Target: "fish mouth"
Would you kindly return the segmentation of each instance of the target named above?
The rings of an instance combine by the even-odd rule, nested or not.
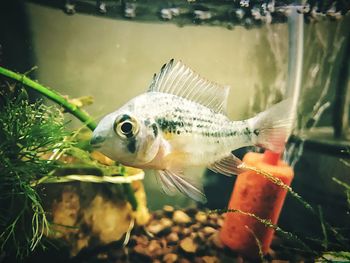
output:
[[[102,144],[91,144],[94,149],[97,149],[101,148]]]
[[[90,141],[90,146],[91,144],[93,148],[101,148],[102,144],[105,140],[106,139],[102,136],[93,136],[91,140]]]

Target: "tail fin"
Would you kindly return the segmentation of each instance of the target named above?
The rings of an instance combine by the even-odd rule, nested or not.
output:
[[[274,105],[266,111],[260,113],[255,117],[250,120],[252,127],[253,125],[254,135],[253,142],[257,145],[261,146],[272,151],[280,153],[283,152],[285,144],[292,130],[292,126],[294,121],[295,115],[293,112],[292,101],[291,99],[286,99],[281,102]]]

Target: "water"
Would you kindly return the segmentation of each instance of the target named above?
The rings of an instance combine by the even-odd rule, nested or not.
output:
[[[196,25],[187,22],[181,27],[173,23],[149,19],[147,21],[98,16],[81,12],[69,17],[60,9],[26,2],[23,7],[28,17],[26,41],[23,49],[31,59],[14,56],[13,63],[3,64],[23,73],[36,64],[39,68],[30,75],[42,83],[71,98],[75,98],[88,95],[93,97],[94,103],[83,108],[97,121],[105,114],[115,110],[133,97],[142,93],[147,89],[154,73],[158,72],[161,66],[172,58],[181,60],[207,79],[231,86],[227,114],[233,120],[246,119],[265,109],[288,95],[288,80],[291,81],[291,68],[288,69],[289,57],[288,23],[270,24],[250,28],[239,26],[228,29],[223,26]],[[285,154],[284,159],[294,168],[295,176],[291,186],[304,200],[312,205],[315,214],[310,213],[299,201],[288,196],[278,224],[281,228],[299,236],[308,246],[320,253],[329,250],[349,250],[348,245],[342,243],[342,238],[349,239],[349,226],[348,203],[343,182],[350,184],[349,138],[347,133],[340,139],[333,139],[333,126],[337,124],[334,110],[340,105],[335,102],[340,79],[349,80],[349,76],[340,72],[347,64],[341,59],[348,56],[346,46],[349,41],[349,15],[340,20],[323,19],[319,23],[303,23],[302,77],[298,102],[296,127]],[[51,210],[55,223],[75,227],[75,223],[83,221],[86,229],[76,234],[76,230],[61,228],[63,238],[74,244],[71,253],[76,254],[83,246],[92,247],[117,240],[135,223],[130,218],[131,209],[126,202],[121,202],[125,188],[108,184],[75,183],[44,185],[44,201]],[[188,170],[191,176],[201,177],[209,203],[201,206],[180,194],[170,197],[162,192],[151,171],[146,171],[144,181],[136,186],[138,200],[142,200],[142,210],[136,217],[136,223],[145,223],[149,218],[149,211],[156,211],[150,224],[145,228],[157,237],[158,233],[151,232],[161,224],[176,226],[175,213],[170,206],[163,209],[163,205],[171,205],[197,220],[197,210],[226,208],[235,179],[212,173],[202,167]],[[278,239],[273,245],[273,249],[282,253],[286,260],[292,258],[292,252],[284,251],[281,246],[301,247]],[[129,244],[142,242],[136,237],[147,238],[147,245],[151,244],[152,235],[145,234],[142,229],[136,227]],[[195,222],[190,221],[181,226],[182,231],[200,232],[204,225],[194,227]],[[17,53],[11,49],[11,36],[1,43],[2,53],[11,54]],[[221,218],[207,216],[209,226],[220,230]],[[66,118],[72,121],[67,126],[72,130],[81,127],[80,122],[66,113]],[[112,249],[108,246],[102,248],[101,255],[109,260]],[[260,150],[249,148],[236,151],[236,156],[243,157],[248,150]],[[167,226],[160,236],[167,240],[167,231],[174,231]],[[198,254],[183,253],[193,261]],[[78,141],[88,140],[88,134],[79,137]],[[180,238],[175,244],[186,238],[178,233]],[[210,243],[207,251],[217,246]],[[6,31],[6,37],[14,33]],[[28,67],[23,69],[24,59]],[[233,259],[233,254],[224,255]],[[134,252],[130,247],[131,259]],[[329,227],[323,220],[335,227]],[[83,155],[80,151],[76,156]]]

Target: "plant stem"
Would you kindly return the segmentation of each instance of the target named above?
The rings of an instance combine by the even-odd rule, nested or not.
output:
[[[71,103],[61,95],[47,87],[44,86],[34,81],[22,74],[16,73],[10,70],[0,67],[0,74],[10,78],[18,81],[30,88],[38,92],[61,106],[66,110],[85,124],[93,131],[96,127],[96,124],[92,118],[85,112],[75,105]]]
[[[93,119],[90,116],[75,105],[71,103],[61,95],[53,90],[38,83],[25,76],[24,74],[17,73],[7,69],[0,66],[0,74],[12,79],[16,80],[20,82],[30,88],[38,92],[61,106],[67,111],[84,123],[89,129],[93,131],[97,126]],[[135,211],[137,206],[137,201],[135,197],[134,192],[130,184],[124,184],[124,189],[128,199],[132,206]]]

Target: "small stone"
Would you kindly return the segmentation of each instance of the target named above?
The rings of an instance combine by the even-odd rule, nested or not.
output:
[[[189,260],[185,258],[182,258],[177,262],[182,263],[191,263],[191,261],[189,261]]]
[[[101,253],[97,254],[97,259],[102,260],[100,261],[105,260],[108,258],[108,255],[105,253]]]
[[[139,254],[149,257],[150,257],[149,253],[146,246],[139,244],[134,247],[134,251]]]
[[[164,227],[160,224],[160,222],[156,220],[155,220],[153,221],[152,221],[150,225],[147,228],[148,231],[153,234],[157,234],[162,230],[163,230]]]
[[[170,212],[168,213],[174,212],[174,207],[173,207],[169,205],[165,205],[163,208],[163,210],[166,212]]]
[[[192,231],[196,231],[200,230],[201,226],[201,224],[200,223],[196,223],[196,224],[191,225],[190,228]]]
[[[201,232],[198,232],[197,237],[199,239],[202,241],[206,240],[205,239],[205,235]]]
[[[207,226],[203,228],[203,233],[207,235],[209,235],[215,233],[217,230],[215,228],[208,226]]]
[[[172,232],[179,233],[181,231],[181,227],[177,225],[176,225],[171,228],[172,230]]]
[[[215,213],[210,213],[208,216],[209,220],[210,219],[216,220],[218,217],[219,216]]]
[[[151,240],[148,246],[148,249],[151,253],[160,248],[160,247],[159,243],[155,240]]]
[[[181,240],[180,244],[180,248],[185,252],[190,253],[194,253],[196,252],[198,247],[197,244],[195,244],[192,238],[186,237],[188,238],[186,238],[182,240]]]
[[[219,227],[222,227],[224,222],[224,219],[222,218],[218,218],[217,223]]]
[[[205,223],[207,220],[207,215],[203,212],[198,212],[195,216],[196,221],[198,221],[200,223]]]
[[[173,263],[177,261],[178,257],[177,255],[173,253],[168,253],[170,254],[166,254],[163,258],[163,262],[168,263]]]
[[[163,218],[158,221],[159,220],[155,220],[147,227],[148,231],[152,233],[153,234],[157,234],[166,229],[167,228],[169,228],[169,231],[173,223],[170,219],[166,218]]]
[[[216,257],[214,256],[203,256],[202,258],[205,263],[218,263],[219,261],[220,260]]]
[[[140,235],[142,236],[136,236],[135,239],[137,244],[141,244],[146,246],[148,243],[149,242],[147,237],[144,235]]]
[[[172,220],[171,220],[167,218],[162,218],[160,221],[160,223],[164,228],[171,227],[173,224]]]
[[[186,228],[182,229],[182,231],[178,234],[182,234],[184,236],[190,235],[189,234],[192,232],[189,228]]]
[[[203,259],[200,257],[195,257],[194,262],[195,263],[204,263]]]
[[[217,226],[217,220],[215,219],[211,219],[207,222],[208,224],[206,225],[211,226],[216,228]]]
[[[177,242],[179,241],[179,237],[177,233],[171,232],[173,233],[170,233],[167,237],[168,242],[174,242],[172,243]]]
[[[216,232],[212,234],[208,239],[209,240],[218,248],[223,249],[225,247],[223,243],[222,243],[220,239],[219,234],[220,233]]]
[[[173,216],[173,220],[175,223],[182,224],[186,224],[192,221],[191,220],[191,219],[185,212],[178,210],[174,212]]]

